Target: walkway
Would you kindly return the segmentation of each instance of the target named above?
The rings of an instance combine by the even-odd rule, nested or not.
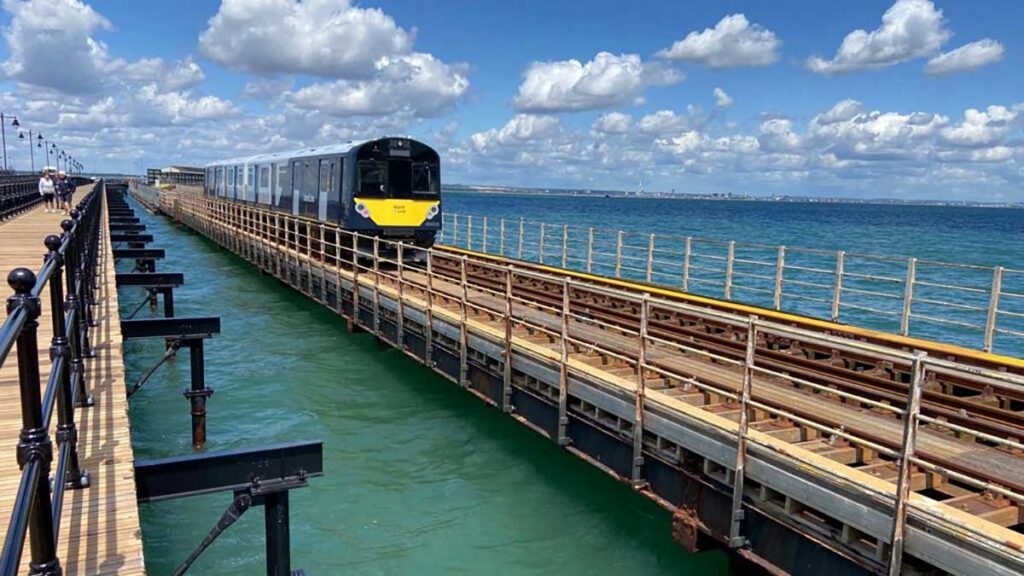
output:
[[[66,575],[144,574],[142,542],[134,479],[134,458],[131,443],[125,387],[123,353],[113,261],[108,236],[107,218],[104,212],[100,285],[95,313],[99,325],[90,335],[98,356],[87,361],[87,388],[95,399],[95,406],[76,410],[82,467],[90,472],[93,486],[84,490],[70,490],[66,493],[58,544],[58,555]],[[38,271],[45,251],[42,240],[48,235],[60,232],[59,223],[65,216],[37,208],[0,225],[0,272],[5,296],[11,292],[5,284],[10,269],[22,266]],[[15,449],[21,424],[16,357],[13,353],[0,371],[0,526],[7,527],[20,475],[15,456]],[[39,329],[39,348],[45,352],[52,335],[48,299],[44,297]],[[27,573],[29,545],[27,539],[22,557],[23,571]],[[44,387],[49,371],[49,361],[40,362]],[[5,306],[0,312],[0,321],[6,317]]]

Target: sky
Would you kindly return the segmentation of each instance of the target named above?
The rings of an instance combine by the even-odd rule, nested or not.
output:
[[[445,183],[770,195],[774,194],[1024,202],[1024,35],[1024,3],[1017,0],[911,0],[665,1],[313,0],[145,0],[1,0],[0,109],[7,120],[8,163],[21,170],[30,167],[28,145],[9,124],[16,115],[24,133],[41,134],[96,172],[134,172],[172,164],[201,165],[212,160],[390,135],[409,135],[439,149]]]

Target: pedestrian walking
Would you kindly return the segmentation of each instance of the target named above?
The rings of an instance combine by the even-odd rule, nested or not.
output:
[[[55,195],[56,191],[54,181],[52,180],[48,171],[44,170],[42,173],[38,184],[39,192],[43,199],[46,213],[56,213]]]
[[[56,185],[55,185],[61,208],[65,214],[69,214],[71,209],[71,204],[74,187],[70,180],[67,179],[66,174],[63,170],[59,171],[58,172]]]

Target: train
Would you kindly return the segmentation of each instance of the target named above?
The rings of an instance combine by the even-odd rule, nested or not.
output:
[[[433,245],[442,225],[441,204],[440,162],[438,152],[424,143],[406,137],[384,137],[376,139],[237,158],[211,163],[205,166],[204,194],[236,202],[256,204],[302,217],[338,224],[344,229],[393,241],[408,242],[427,249]]]

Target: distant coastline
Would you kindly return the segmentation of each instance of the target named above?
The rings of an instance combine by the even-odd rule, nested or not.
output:
[[[995,202],[929,200],[870,198],[865,199],[837,197],[785,196],[758,196],[739,194],[700,194],[669,192],[638,192],[614,190],[566,189],[546,189],[456,184],[446,185],[442,186],[445,192],[456,193],[490,194],[516,196],[585,197],[628,198],[633,199],[692,200],[745,202],[778,202],[824,204],[863,204],[992,208],[1024,209],[1024,202],[1003,203]]]

